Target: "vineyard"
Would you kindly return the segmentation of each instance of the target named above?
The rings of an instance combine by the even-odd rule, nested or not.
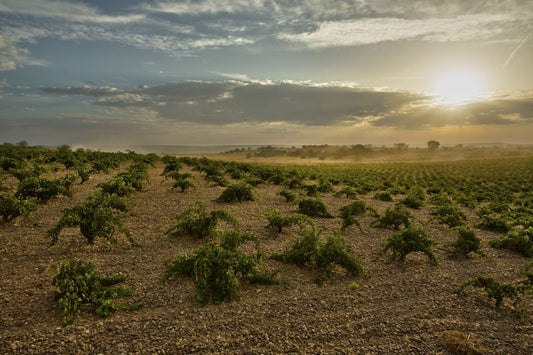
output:
[[[227,159],[165,156],[132,153],[108,153],[61,146],[55,149],[7,144],[0,146],[0,353],[42,353],[459,353],[532,354],[533,346],[533,154],[498,158],[414,162],[279,164],[237,162]]]

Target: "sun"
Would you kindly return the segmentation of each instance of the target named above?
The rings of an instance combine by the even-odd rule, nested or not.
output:
[[[463,105],[480,98],[483,94],[483,87],[482,78],[480,74],[474,71],[468,70],[457,70],[444,73],[438,76],[434,82],[430,94],[435,96],[435,103],[452,107]]]

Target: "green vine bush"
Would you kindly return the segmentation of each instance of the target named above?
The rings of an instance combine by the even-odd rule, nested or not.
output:
[[[125,235],[132,245],[136,244],[129,231],[124,226],[121,219],[121,214],[128,210],[126,203],[119,197],[115,195],[107,195],[98,192],[88,196],[84,203],[81,205],[70,207],[63,210],[63,214],[56,226],[47,231],[51,241],[52,245],[56,243],[61,232],[65,228],[79,226],[81,234],[86,238],[89,244],[93,244],[96,237],[103,239],[113,244],[117,242],[114,236],[116,228]]]
[[[19,198],[24,199],[35,198],[41,202],[45,202],[59,195],[62,195],[72,197],[72,193],[68,190],[71,184],[70,178],[50,179],[35,177],[22,180],[18,185],[15,195]]]
[[[116,175],[117,178],[122,178],[126,184],[133,188],[137,191],[141,191],[144,187],[146,183],[149,179],[148,172],[148,166],[144,163],[135,162],[131,164],[128,168],[126,172],[123,172]]]
[[[325,204],[321,200],[317,199],[304,199],[299,202],[299,213],[306,215],[310,217],[329,218],[335,217],[329,213]]]
[[[303,185],[302,187],[305,191],[306,195],[310,197],[318,197],[319,195],[318,185],[314,184],[310,185]]]
[[[77,174],[81,180],[80,184],[82,184],[89,180],[90,176],[93,172],[92,170],[86,168],[84,164],[80,164],[75,167]]]
[[[350,186],[348,186],[344,188],[335,193],[334,194],[335,197],[340,197],[344,196],[348,198],[355,199],[357,198],[357,193],[356,189]]]
[[[206,175],[205,179],[206,181],[210,181],[214,183],[215,184],[211,186],[213,186],[228,187],[226,186],[230,185],[230,181],[224,176],[220,175]]]
[[[246,183],[239,183],[233,184],[228,186],[221,194],[218,198],[216,202],[222,202],[227,203],[247,201],[255,201],[258,197],[258,196],[254,188],[250,185]]]
[[[511,226],[508,220],[502,216],[500,214],[488,211],[482,209],[479,214],[481,218],[481,222],[477,226],[484,229],[502,233],[506,233],[511,230]]]
[[[314,225],[312,219],[305,215],[296,213],[291,215],[285,215],[278,211],[271,208],[267,210],[265,216],[269,223],[266,228],[271,228],[277,230],[278,233],[281,233],[283,228],[287,228],[291,226],[296,225],[300,226],[301,228],[306,225]]]
[[[187,276],[192,278],[197,290],[197,301],[203,305],[211,302],[218,304],[224,301],[237,300],[242,281],[247,281],[252,283],[273,284],[278,282],[275,278],[277,271],[267,269],[262,262],[262,254],[258,240],[254,235],[242,234],[236,231],[223,231],[220,245],[212,243],[207,244],[188,255],[180,253],[174,261],[167,261],[167,271],[162,280],[166,281],[177,276]],[[255,254],[249,255],[238,248],[246,242],[252,242],[255,246]]]
[[[330,193],[335,192],[335,189],[331,181],[330,180],[322,179],[321,179],[317,188],[318,192],[323,193]]]
[[[352,201],[352,203],[341,208],[340,212],[340,216],[343,220],[342,231],[352,225],[356,225],[362,231],[361,225],[359,221],[356,216],[365,214],[369,214],[377,217],[377,213],[375,209],[369,206],[363,201],[359,200]]]
[[[520,225],[516,226],[504,237],[492,240],[490,243],[491,246],[497,248],[503,248],[511,250],[521,254],[526,257],[533,257],[533,226],[525,227]]]
[[[121,197],[125,197],[130,195],[135,192],[135,188],[128,184],[126,182],[122,177],[116,176],[110,180],[96,185],[98,187],[102,190],[103,193],[110,195],[114,194]]]
[[[12,176],[16,178],[19,182],[29,178],[39,178],[41,174],[45,173],[45,168],[44,168],[40,166],[31,166],[25,165],[18,168],[14,168],[7,171]]]
[[[386,202],[393,202],[394,200],[392,196],[389,192],[385,191],[381,191],[376,193],[373,198],[377,200],[383,201]]]
[[[461,209],[455,205],[451,203],[447,203],[434,208],[431,213],[439,223],[447,225],[452,228],[464,225],[467,221],[467,217]]]
[[[63,316],[62,321],[63,325],[71,324],[75,315],[78,311],[90,311],[94,312],[102,317],[107,317],[110,311],[123,310],[134,310],[140,308],[139,304],[114,303],[113,300],[120,297],[131,296],[133,291],[125,287],[113,288],[109,287],[125,281],[125,277],[121,276],[102,277],[96,272],[92,261],[85,262],[76,260],[61,260],[58,270],[53,279],[52,283],[56,290],[56,299],[60,306]]]
[[[181,173],[178,171],[170,171],[170,172],[166,174],[166,177],[174,179],[174,182],[172,186],[174,188],[180,188],[181,192],[185,192],[188,188],[195,189],[196,189],[196,186],[189,180],[193,176],[189,173]]]
[[[24,200],[20,200],[11,194],[5,193],[0,193],[0,215],[2,219],[2,223],[8,223],[19,216],[28,217],[30,213],[36,210],[35,204],[29,201]]]
[[[457,238],[451,245],[453,249],[449,252],[450,256],[468,256],[471,252],[476,253],[480,255],[484,255],[481,250],[481,239],[469,228],[465,226],[461,226],[453,229],[457,232]]]
[[[181,164],[178,158],[177,157],[169,156],[167,155],[162,158],[162,162],[166,164],[164,170],[163,169],[162,175],[167,175],[174,172],[178,172],[181,168]]]
[[[204,201],[195,201],[192,207],[175,217],[177,223],[172,227],[166,231],[166,234],[173,237],[190,236],[200,239],[212,239],[220,232],[217,228],[217,226],[220,221],[224,221],[230,224],[235,229],[239,228],[239,223],[235,216],[228,210],[216,210],[209,212],[208,211]]]
[[[423,188],[418,186],[414,186],[416,187],[412,187],[408,192],[407,195],[404,199],[400,201],[400,203],[408,207],[415,209],[419,209],[424,205],[425,199],[425,193]]]
[[[479,275],[475,277],[468,279],[461,284],[458,289],[452,292],[459,295],[462,294],[467,287],[472,286],[484,289],[489,299],[495,299],[495,307],[499,309],[501,306],[505,297],[507,297],[511,300],[513,307],[513,315],[527,323],[528,317],[527,306],[522,298],[524,294],[532,292],[533,288],[532,280],[533,276],[529,270],[532,264],[530,264],[521,272],[528,277],[528,279],[517,283],[501,283],[490,277],[483,276]]]
[[[392,208],[387,208],[384,215],[377,218],[377,220],[373,222],[373,226],[380,228],[387,228],[392,229],[399,230],[402,225],[406,228],[412,225],[411,220],[412,216],[410,212],[405,208],[398,204]]]
[[[331,274],[335,265],[342,267],[352,276],[357,276],[364,271],[360,261],[354,253],[353,248],[345,243],[344,237],[338,231],[328,237],[325,244],[320,239],[321,230],[312,227],[303,230],[301,237],[292,241],[292,245],[288,247],[280,254],[272,254],[271,258],[300,266],[309,265],[318,269],[327,274]]]
[[[413,226],[409,226],[409,227],[400,231],[395,233],[386,239],[383,249],[376,255],[376,258],[386,253],[390,250],[392,252],[389,258],[390,261],[396,261],[400,263],[404,262],[407,255],[413,252],[422,252],[427,256],[431,264],[436,265],[437,263],[437,259],[431,250],[432,245],[436,244],[436,242],[430,238],[429,234],[423,229]]]
[[[286,199],[286,202],[291,203],[295,202],[297,198],[297,194],[292,191],[284,189],[282,189],[278,194]]]

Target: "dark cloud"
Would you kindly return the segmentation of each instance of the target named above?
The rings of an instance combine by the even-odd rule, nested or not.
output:
[[[46,87],[41,89],[46,93],[62,95],[78,95],[95,97],[99,97],[114,96],[119,94],[123,91],[116,88],[106,87],[85,86],[81,87]]]
[[[521,123],[533,123],[533,96],[528,96],[498,98],[488,99],[452,108],[443,106],[435,106],[427,105],[411,107],[402,112],[388,114],[378,119],[371,122],[372,125],[380,127],[392,127],[408,129],[424,129],[434,127],[452,126],[461,125],[505,125]]]
[[[359,117],[383,115],[427,98],[423,96],[404,92],[382,92],[373,90],[334,86],[316,86],[292,83],[268,84],[245,82],[182,82],[153,87],[144,87],[126,91],[109,88],[85,87],[59,88],[47,88],[42,90],[48,93],[83,95],[100,98],[95,104],[103,106],[119,108],[143,108],[155,112],[161,118],[177,121],[198,123],[223,124],[242,122],[287,122],[305,125],[324,126],[353,122]]]
[[[437,127],[463,125],[499,125],[531,122],[533,118],[533,96],[511,97],[500,97],[472,103],[452,108],[433,105],[428,96],[405,92],[396,92],[328,85],[316,85],[297,83],[268,83],[229,81],[225,82],[183,82],[151,87],[140,87],[129,90],[122,90],[106,87],[84,87],[44,88],[43,92],[64,95],[82,95],[97,98],[94,104],[111,108],[126,110],[130,113],[144,115],[148,112],[157,118],[177,122],[222,125],[236,123],[261,123],[282,122],[307,126],[368,125],[378,127],[391,127],[416,130]]]

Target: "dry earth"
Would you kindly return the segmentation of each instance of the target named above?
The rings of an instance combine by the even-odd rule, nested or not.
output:
[[[511,317],[508,303],[499,311],[481,290],[469,288],[462,297],[451,293],[465,279],[481,274],[506,282],[524,279],[518,272],[530,261],[512,252],[490,248],[487,241],[498,236],[484,231],[476,231],[483,239],[483,250],[488,257],[474,256],[467,259],[451,259],[446,256],[447,246],[455,237],[443,226],[430,221],[428,208],[413,212],[419,223],[427,223],[427,230],[439,243],[433,249],[439,260],[439,266],[431,266],[423,255],[411,254],[403,267],[372,260],[391,231],[370,227],[373,217],[360,217],[365,234],[354,227],[347,228],[346,239],[355,249],[369,276],[354,279],[341,273],[320,286],[315,283],[317,272],[267,260],[268,265],[282,270],[281,277],[291,284],[269,286],[243,285],[239,302],[199,307],[196,303],[194,284],[187,278],[166,283],[160,282],[165,270],[164,260],[172,259],[179,253],[190,253],[203,243],[190,238],[174,239],[163,234],[173,223],[173,217],[190,206],[194,200],[205,200],[211,209],[228,208],[238,217],[244,230],[258,235],[265,253],[280,252],[299,231],[295,228],[278,235],[266,229],[265,209],[272,206],[286,213],[296,212],[296,206],[288,204],[277,193],[281,187],[261,184],[257,189],[260,201],[231,204],[213,202],[224,188],[209,186],[198,173],[193,173],[197,190],[181,193],[171,188],[171,181],[161,178],[162,164],[151,170],[149,186],[129,199],[132,207],[125,223],[141,246],[133,248],[119,235],[119,243],[111,248],[101,243],[90,247],[75,228],[63,230],[57,245],[51,247],[45,233],[60,219],[62,209],[82,202],[98,183],[108,180],[111,175],[93,175],[85,185],[74,185],[74,198],[59,197],[41,206],[27,219],[0,227],[0,353],[37,354],[43,353],[138,354],[211,353],[393,353],[442,354],[453,353],[454,343],[491,354],[533,354],[533,327]],[[105,318],[85,313],[76,316],[72,325],[61,327],[61,316],[51,283],[59,261],[68,258],[94,261],[98,272],[105,275],[117,273],[127,275],[125,284],[135,292],[127,301],[142,303],[138,311],[118,311]],[[325,236],[341,227],[341,219],[315,219]],[[320,196],[334,214],[351,200],[324,195]],[[360,196],[382,212],[391,204]],[[533,313],[531,296],[527,296],[529,314]],[[472,223],[476,216],[467,210]],[[361,287],[354,287],[353,280]]]

